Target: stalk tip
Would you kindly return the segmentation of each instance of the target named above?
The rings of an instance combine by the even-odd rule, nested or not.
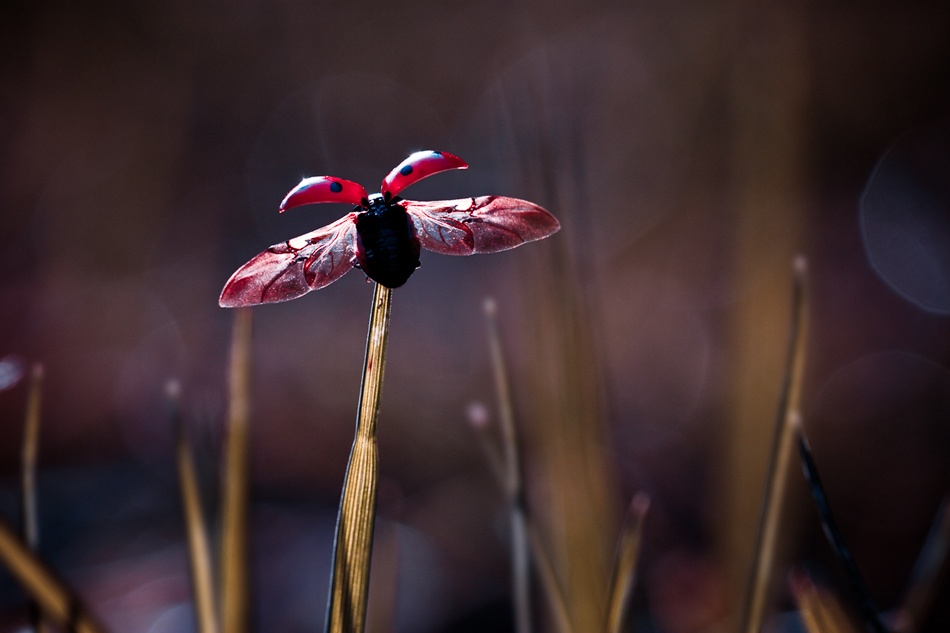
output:
[[[793,270],[796,276],[803,276],[807,273],[808,267],[808,261],[806,256],[802,254],[799,254],[794,257],[793,262]]]
[[[469,404],[467,411],[468,420],[472,427],[480,430],[486,428],[490,421],[490,416],[487,407],[482,403],[477,401]]]
[[[632,498],[630,506],[630,510],[635,516],[644,517],[649,508],[651,503],[650,495],[642,491],[638,491]]]
[[[181,392],[181,384],[176,378],[170,378],[165,385],[165,391],[166,397],[170,400],[176,401],[180,398]]]

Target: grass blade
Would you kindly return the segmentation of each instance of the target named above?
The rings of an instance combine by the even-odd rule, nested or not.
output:
[[[635,574],[642,538],[642,526],[651,499],[644,493],[638,493],[633,498],[623,526],[608,597],[609,597],[606,632],[610,633],[620,633],[626,618],[627,607],[635,584]]]
[[[950,550],[950,497],[946,497],[943,501],[913,569],[906,593],[895,619],[895,629],[904,633],[912,631],[919,627],[937,596],[938,587],[941,579],[946,574],[948,557]]]
[[[808,633],[855,633],[855,630],[850,623],[838,601],[832,593],[815,585],[806,574],[799,572],[793,572],[789,577],[789,584],[793,595],[798,606],[803,625]]]
[[[573,633],[574,627],[565,593],[560,583],[551,558],[533,522],[529,521],[527,525],[527,534],[532,556],[536,566],[541,585],[547,597],[555,628],[560,633]]]
[[[806,280],[807,264],[804,257],[797,257],[794,263],[793,313],[791,322],[788,358],[775,432],[753,554],[750,577],[743,608],[741,628],[745,633],[758,633],[762,628],[767,599],[770,592],[782,511],[794,446],[793,420],[798,416],[802,376],[804,368],[808,309],[809,305]]]
[[[356,432],[348,464],[336,527],[335,546],[326,628],[329,633],[360,633],[364,630],[376,504],[378,451],[376,433],[379,404],[383,378],[391,309],[391,290],[380,284],[376,284],[369,324]]]
[[[798,427],[798,445],[802,466],[826,536],[842,564],[854,595],[859,602],[861,612],[870,629],[875,633],[888,633],[888,629],[880,617],[880,612],[834,518],[811,451],[803,431]]]
[[[512,573],[515,619],[515,630],[519,633],[530,633],[532,629],[530,590],[530,561],[528,548],[526,494],[524,488],[520,449],[514,418],[514,409],[497,322],[497,309],[494,301],[488,298],[484,305],[492,365],[499,410],[499,417],[504,457],[504,489],[509,503]]]
[[[39,539],[37,513],[36,488],[36,465],[38,448],[43,372],[42,366],[36,364],[33,368],[26,409],[22,450],[22,470],[21,474],[22,498],[22,533],[25,544],[33,550],[37,547]]]
[[[486,407],[479,402],[473,402],[468,406],[467,415],[469,424],[476,431],[476,437],[480,444],[492,475],[503,492],[505,488],[505,470],[504,461],[500,451],[493,440],[488,431],[490,423],[489,415]]]
[[[32,370],[31,381],[27,401],[22,448],[21,497],[21,533],[25,546],[36,552],[39,544],[39,528],[37,512],[36,470],[41,412],[43,369],[40,364],[35,364]],[[35,633],[43,633],[47,630],[39,605],[34,601],[30,601],[30,617]]]
[[[175,428],[177,461],[184,514],[187,534],[190,571],[193,588],[195,608],[199,633],[215,633],[219,630],[214,602],[214,590],[210,549],[208,533],[202,511],[196,471],[189,439],[180,414],[180,387],[177,382],[172,381],[167,385],[166,392],[171,406],[172,422]]]
[[[105,630],[73,592],[23,542],[5,521],[0,520],[0,560],[23,587],[38,604],[45,615],[53,620],[64,629],[78,633],[104,633]]]
[[[236,311],[232,342],[230,365],[228,422],[222,496],[222,522],[220,576],[221,628],[229,633],[242,633],[247,629],[248,615],[247,512],[248,502],[248,458],[252,320],[250,308],[243,308]]]
[[[556,630],[560,633],[572,633],[573,629],[564,592],[558,580],[552,560],[530,515],[525,513],[525,531],[531,559],[533,560],[540,580],[540,584],[548,603]],[[501,453],[488,435],[488,426],[487,413],[478,405],[469,406],[469,422],[477,433],[491,470],[500,489],[505,492],[506,476],[504,462]]]

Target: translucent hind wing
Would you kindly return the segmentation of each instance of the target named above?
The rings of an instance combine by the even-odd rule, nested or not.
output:
[[[483,197],[436,201],[418,201],[402,200],[397,203],[403,206],[412,219],[413,225],[422,246],[428,250],[449,255],[465,255],[504,251],[526,243],[544,238],[558,231],[560,227],[559,223],[550,213],[540,206],[525,200],[501,196],[481,196]]]
[[[218,303],[223,307],[239,307],[287,301],[297,298],[311,291],[324,287],[337,280],[354,266],[356,259],[357,237],[355,219],[359,213],[353,212],[335,222],[312,232],[272,246],[260,253],[238,269],[225,284]]]

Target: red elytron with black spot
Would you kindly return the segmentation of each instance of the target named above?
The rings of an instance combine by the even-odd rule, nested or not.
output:
[[[358,205],[354,210],[332,224],[268,248],[237,270],[226,283],[219,300],[222,307],[236,307],[287,301],[330,284],[355,266],[362,269],[368,277],[389,288],[402,286],[419,266],[420,247],[449,256],[503,251],[551,235],[560,228],[557,220],[543,208],[530,202],[508,197],[494,196],[425,202],[400,199],[398,195],[403,189],[433,174],[452,169],[464,169],[469,166],[460,158],[446,152],[422,151],[411,155],[388,174],[382,183],[381,193],[370,195],[357,183],[329,176],[306,178],[286,196],[280,206],[280,212],[301,205],[326,202],[341,202]]]

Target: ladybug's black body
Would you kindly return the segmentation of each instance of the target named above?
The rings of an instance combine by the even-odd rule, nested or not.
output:
[[[403,207],[395,204],[398,199],[386,200],[381,194],[375,194],[369,197],[369,206],[356,216],[356,227],[358,238],[357,259],[360,267],[367,276],[386,287],[395,288],[402,286],[419,266],[420,244],[414,232],[411,219]]]

